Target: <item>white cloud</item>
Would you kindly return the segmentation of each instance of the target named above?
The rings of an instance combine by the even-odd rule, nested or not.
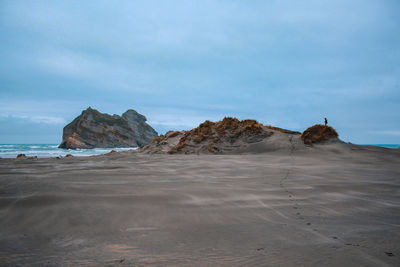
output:
[[[63,118],[59,117],[41,116],[33,116],[28,118],[33,122],[37,123],[54,124],[65,124],[66,122],[67,121]]]
[[[17,120],[25,122],[30,122],[40,124],[66,124],[66,120],[65,119],[61,117],[43,116],[31,116],[23,115],[19,116],[11,115],[0,115],[0,117],[11,120]]]

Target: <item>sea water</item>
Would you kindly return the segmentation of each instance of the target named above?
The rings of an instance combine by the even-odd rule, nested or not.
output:
[[[123,151],[137,149],[133,147],[125,148],[105,148],[83,149],[61,149],[55,144],[0,144],[0,158],[15,158],[19,154],[24,154],[27,156],[35,156],[43,158],[62,156],[64,156],[68,154],[72,154],[74,156],[89,156],[103,154],[110,152],[112,150],[118,151]]]
[[[378,146],[388,148],[400,148],[400,144],[368,144],[374,146]]]

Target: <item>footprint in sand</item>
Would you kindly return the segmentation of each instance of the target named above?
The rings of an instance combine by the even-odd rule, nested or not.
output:
[[[346,243],[347,246],[357,246],[357,247],[361,245],[358,244]]]

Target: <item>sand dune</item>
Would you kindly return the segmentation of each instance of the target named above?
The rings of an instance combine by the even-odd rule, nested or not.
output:
[[[130,151],[95,157],[52,159],[0,159],[0,266],[10,266],[204,266],[398,266],[400,261],[400,151],[368,146],[359,146],[338,142],[307,146],[295,135],[289,140],[287,135],[274,134],[258,145],[244,148],[239,155],[191,155],[147,154]]]
[[[151,154],[229,154],[260,153],[284,149],[291,149],[295,143],[304,146],[299,132],[295,132],[271,126],[263,125],[254,120],[239,120],[235,118],[226,117],[222,120],[216,122],[206,121],[202,123],[197,127],[188,131],[170,131],[163,135],[156,137],[147,145],[139,149],[140,152]]]

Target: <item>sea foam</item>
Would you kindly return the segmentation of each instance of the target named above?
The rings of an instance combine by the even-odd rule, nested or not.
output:
[[[78,149],[74,150],[70,149],[60,149],[57,145],[53,144],[0,144],[0,158],[15,158],[19,154],[24,154],[27,156],[36,156],[42,158],[64,156],[68,154],[72,154],[74,156],[90,156],[104,154],[109,152],[112,150],[119,151],[124,151],[128,150],[137,149],[135,147],[121,148],[105,148],[83,149]]]

